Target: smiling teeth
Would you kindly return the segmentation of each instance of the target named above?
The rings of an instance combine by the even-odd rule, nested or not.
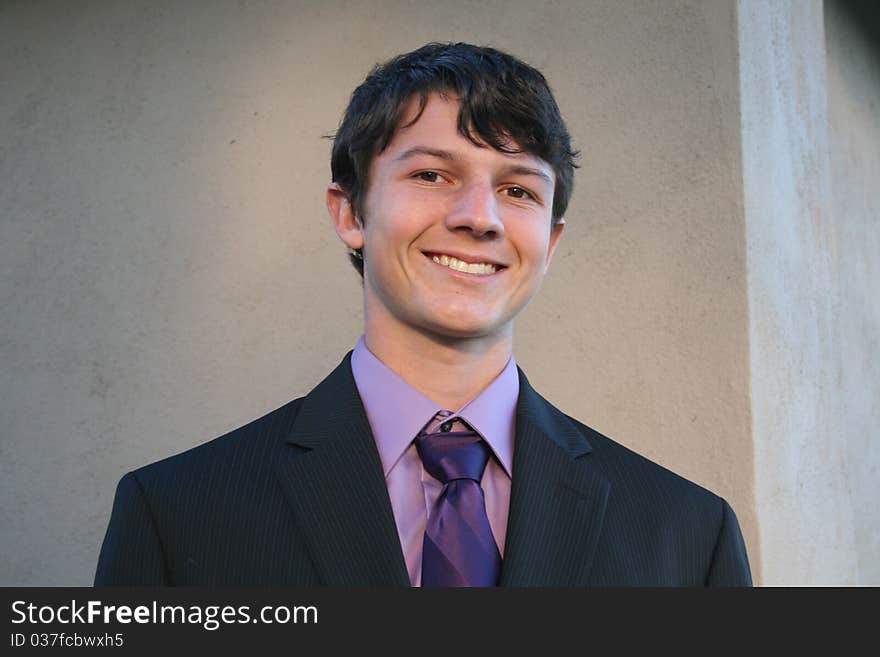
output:
[[[473,264],[462,261],[455,258],[444,255],[436,256],[431,257],[434,262],[465,273],[484,275],[495,273],[497,269],[495,265],[487,263],[479,263]]]

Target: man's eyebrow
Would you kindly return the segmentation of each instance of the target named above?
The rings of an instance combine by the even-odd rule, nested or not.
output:
[[[415,146],[405,151],[394,159],[398,162],[420,155],[425,155],[441,159],[452,162],[457,160],[458,158],[453,152],[445,150],[421,146]],[[540,178],[549,185],[553,187],[553,179],[544,171],[540,169],[521,165],[512,165],[506,168],[506,172],[510,174],[536,176]]]
[[[544,171],[540,169],[519,165],[515,165],[508,168],[509,173],[519,175],[530,175],[539,177],[545,181],[548,185],[553,186],[553,179]]]
[[[449,161],[455,161],[457,158],[452,152],[444,150],[431,148],[427,147],[417,146],[404,151],[402,154],[395,158],[395,161],[402,161],[418,155],[425,155],[434,157]]]

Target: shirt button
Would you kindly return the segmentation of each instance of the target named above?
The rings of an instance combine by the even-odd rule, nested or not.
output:
[[[441,424],[440,429],[441,432],[446,433],[450,431],[452,427],[453,423],[453,421],[449,420]]]

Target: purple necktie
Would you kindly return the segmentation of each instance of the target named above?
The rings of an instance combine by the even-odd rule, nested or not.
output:
[[[422,562],[422,587],[485,587],[497,585],[500,571],[501,559],[487,516],[483,491],[479,483],[489,457],[489,449],[479,435],[460,419],[448,420],[451,411],[440,410],[416,438],[417,449],[427,472],[444,485],[436,504],[429,514],[424,538]]]

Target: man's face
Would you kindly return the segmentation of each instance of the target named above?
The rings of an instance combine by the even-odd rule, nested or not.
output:
[[[433,94],[416,124],[398,130],[388,147],[372,161],[368,190],[363,203],[362,228],[340,234],[352,249],[363,245],[366,323],[388,335],[400,335],[400,331],[416,331],[426,335],[462,338],[511,336],[513,320],[539,288],[564,225],[560,223],[551,231],[551,213],[555,180],[552,168],[543,160],[524,153],[508,154],[475,145],[457,131],[458,101]],[[405,125],[416,115],[418,100],[412,100],[401,125]]]

